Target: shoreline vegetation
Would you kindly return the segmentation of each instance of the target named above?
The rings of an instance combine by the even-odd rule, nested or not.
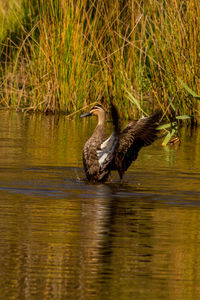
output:
[[[159,109],[169,121],[177,115],[181,120],[189,116],[196,120],[200,114],[200,39],[200,5],[199,0],[188,1],[174,0],[151,1],[133,0],[122,1],[116,0],[106,1],[90,0],[46,0],[0,0],[0,53],[1,57],[0,74],[0,108],[6,108],[19,110],[74,114],[96,101],[100,101],[105,106],[109,106],[109,98],[113,95],[114,102],[124,119],[136,118],[143,112],[148,115],[153,111]]]

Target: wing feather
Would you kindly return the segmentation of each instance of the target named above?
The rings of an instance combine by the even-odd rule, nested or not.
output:
[[[119,139],[119,144],[117,150],[115,161],[115,165],[116,169],[123,171],[122,172],[126,171],[132,162],[137,159],[138,153],[143,146],[147,146],[152,144],[156,138],[157,134],[156,128],[158,119],[159,119],[160,113],[156,113],[146,118],[142,118],[137,121],[134,121],[128,124],[126,128],[121,132]]]
[[[115,133],[113,132],[109,138],[102,143],[99,150],[97,150],[97,155],[101,170],[105,169],[109,163],[113,160],[115,153],[116,148],[118,140],[118,139]]]

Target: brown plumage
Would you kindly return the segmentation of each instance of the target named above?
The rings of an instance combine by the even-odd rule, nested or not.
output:
[[[160,114],[161,113],[156,112],[149,117],[141,118],[137,121],[133,121],[126,126],[124,130],[120,133],[119,144],[117,149],[115,158],[114,169],[118,170],[119,175],[121,180],[124,173],[128,168],[132,162],[136,160],[139,152],[142,147],[150,145],[155,141],[157,134],[157,129],[156,131],[157,124]]]
[[[159,118],[159,113],[155,113],[149,117],[140,119],[136,121],[133,121],[127,125],[123,131],[120,130],[119,116],[115,107],[111,102],[111,111],[114,128],[112,135],[106,140],[105,135],[105,128],[106,112],[103,106],[98,104],[91,108],[90,112],[80,117],[84,117],[94,115],[98,116],[98,123],[92,135],[85,145],[83,151],[83,162],[87,180],[94,182],[103,182],[108,181],[111,170],[117,170],[121,180],[123,177],[124,173],[132,163],[137,158],[139,150],[144,146],[147,146],[153,143],[156,138],[156,132],[157,122]]]

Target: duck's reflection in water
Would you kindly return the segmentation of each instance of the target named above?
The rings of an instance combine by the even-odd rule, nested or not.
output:
[[[119,186],[118,190],[115,185],[96,185],[93,191],[93,196],[83,200],[81,209],[80,240],[80,251],[79,262],[80,266],[79,281],[79,292],[82,298],[88,298],[98,291],[105,298],[109,290],[109,286],[102,293],[101,286],[107,282],[117,284],[112,274],[119,274],[123,269],[124,275],[124,279],[130,277],[134,277],[141,266],[140,261],[147,266],[142,270],[144,277],[151,273],[148,267],[148,263],[151,262],[152,252],[152,248],[150,244],[146,244],[152,235],[152,229],[151,222],[152,218],[151,213],[153,204],[149,200],[148,211],[141,216],[141,211],[144,204],[143,201],[136,202],[139,196],[136,195],[127,201],[119,194],[124,192]],[[144,237],[148,237],[147,241]],[[131,269],[132,276],[130,274]]]

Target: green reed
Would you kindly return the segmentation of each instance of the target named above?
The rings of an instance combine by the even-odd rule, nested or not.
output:
[[[18,2],[18,8],[14,15],[13,25],[9,27],[0,35],[1,43],[1,50],[0,89],[1,95],[0,104],[5,107],[50,112],[62,111],[68,114],[77,111],[95,101],[100,101],[108,107],[111,95],[124,118],[137,117],[142,110],[147,114],[156,109],[161,109],[169,119],[174,115],[190,115],[197,116],[199,112],[199,102],[181,85],[180,80],[199,94],[200,90],[199,52],[200,46],[200,9],[198,0],[191,1],[171,0],[155,1],[135,1],[131,0],[125,1],[113,0],[109,1],[51,0],[23,0]]]

